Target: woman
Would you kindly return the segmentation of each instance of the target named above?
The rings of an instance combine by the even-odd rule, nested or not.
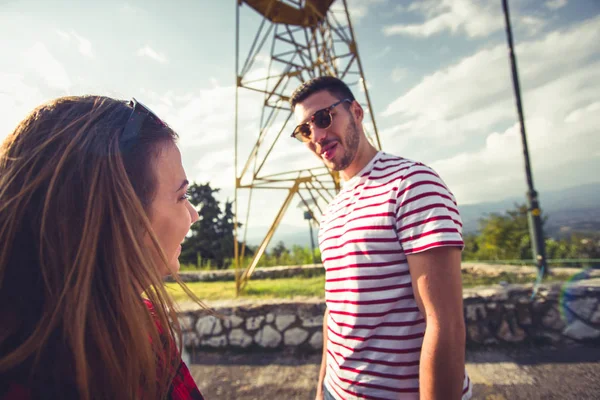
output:
[[[124,102],[105,97],[87,96],[60,98],[35,109],[4,142],[0,151],[0,398],[45,399],[128,399],[143,398],[202,399],[174,343],[181,343],[181,332],[172,302],[161,280],[170,273],[178,280],[180,245],[198,214],[185,197],[188,183],[175,142],[177,134],[138,101]],[[200,303],[184,286],[184,290]]]

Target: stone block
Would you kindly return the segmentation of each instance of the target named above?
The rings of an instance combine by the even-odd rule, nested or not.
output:
[[[538,298],[533,301],[532,305],[532,309],[535,314],[537,314],[546,313],[547,309],[553,306],[556,306],[557,302],[555,301],[548,301],[544,299]]]
[[[582,286],[581,286],[577,283],[571,283],[569,284],[565,284],[563,288],[562,287],[563,292],[563,296],[569,299],[576,299],[576,298],[584,296],[586,291],[586,287]]]
[[[243,329],[233,329],[229,335],[229,344],[232,346],[236,346],[240,347],[245,348],[252,344],[252,337],[247,334]]]
[[[550,344],[556,345],[560,343],[562,340],[562,336],[558,333],[544,331],[541,332],[535,335],[537,339],[538,338],[539,338],[543,339]]]
[[[179,323],[183,332],[193,330],[194,326],[194,317],[190,315],[184,315],[178,317]]]
[[[275,325],[277,329],[281,332],[282,332],[288,327],[296,320],[296,316],[291,314],[285,314],[283,315],[278,315],[275,320]]]
[[[186,347],[198,347],[200,342],[198,336],[195,332],[186,332],[182,334],[182,338],[183,346]]]
[[[216,348],[222,348],[227,346],[227,339],[225,335],[223,334],[224,335],[210,337],[209,339],[203,340],[202,339],[201,345]]]
[[[267,323],[271,323],[273,322],[275,317],[273,313],[268,313],[266,316],[266,321]]]
[[[599,306],[596,311],[592,314],[589,320],[592,324],[600,324],[600,306]]]
[[[520,302],[515,306],[516,310],[515,311],[517,318],[518,323],[522,326],[529,326],[533,324],[532,320],[531,311],[529,305],[529,303],[524,303]]]
[[[595,339],[600,337],[600,330],[593,328],[579,320],[575,320],[575,321],[567,326],[563,331],[563,335],[575,340],[584,340]]]
[[[483,343],[484,340],[480,332],[479,326],[475,323],[470,323],[466,325],[467,337],[468,340],[473,342],[479,344]]]
[[[486,318],[487,314],[485,304],[473,304],[466,306],[465,315],[466,313],[466,320],[469,322],[475,322]]]
[[[273,348],[278,346],[281,342],[281,334],[270,325],[266,325],[259,331],[258,331],[254,338],[255,342],[262,347],[267,348]]]
[[[196,323],[196,331],[200,338],[205,337],[221,334],[222,328],[221,321],[217,318],[211,315],[211,316],[200,317]]]
[[[566,326],[565,322],[558,311],[557,305],[548,309],[546,313],[542,318],[542,323],[543,327],[554,330],[562,330]]]
[[[595,311],[598,304],[598,299],[590,297],[585,298],[580,298],[576,300],[570,301],[567,303],[567,307],[578,317],[585,320],[589,320],[593,312]]]
[[[294,328],[287,330],[284,334],[284,339],[285,345],[292,346],[296,346],[304,342],[308,336],[308,332],[304,329],[300,328]]]
[[[239,327],[244,321],[244,319],[234,314],[229,316],[223,321],[223,325],[226,329],[235,328]]]
[[[505,302],[508,300],[509,296],[508,290],[501,290],[503,291],[498,291],[493,295],[492,295],[490,299],[493,301],[500,302]]]
[[[305,327],[322,327],[323,325],[323,315],[320,315],[315,317],[309,318],[303,318],[302,321],[302,326]]]
[[[497,335],[498,338],[504,341],[514,343],[523,341],[527,336],[524,330],[515,324],[509,324],[509,321],[503,320],[498,330]]]
[[[486,317],[487,324],[493,332],[497,331],[500,326],[505,318],[505,313],[504,306],[500,303],[491,303],[486,305],[487,319]]]
[[[309,343],[313,349],[322,349],[323,345],[323,337],[322,332],[318,331],[314,333],[313,334],[311,338],[310,337]]]
[[[253,317],[250,317],[246,319],[246,329],[247,331],[251,331],[259,329],[261,325],[265,318],[265,317],[261,315]]]

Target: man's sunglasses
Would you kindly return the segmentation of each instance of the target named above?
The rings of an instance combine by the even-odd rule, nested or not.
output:
[[[291,135],[291,137],[303,142],[307,142],[311,140],[312,131],[310,125],[311,123],[318,128],[323,129],[330,127],[332,120],[331,111],[338,105],[345,102],[352,103],[353,100],[346,98],[347,99],[340,100],[328,107],[317,111],[310,117],[308,121],[296,127]]]
[[[167,125],[147,107],[133,98],[131,99],[128,104],[132,109],[132,111],[120,137],[119,143],[122,150],[129,148],[133,140],[135,140],[139,135],[143,124],[147,117],[151,117],[158,125],[165,126]]]

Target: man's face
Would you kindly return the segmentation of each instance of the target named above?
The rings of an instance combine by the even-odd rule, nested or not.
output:
[[[316,155],[323,160],[327,167],[336,171],[342,171],[349,167],[355,158],[359,146],[360,138],[357,124],[351,110],[357,104],[341,103],[330,111],[332,116],[332,121],[330,126],[326,128],[319,128],[310,122],[311,138],[304,144]],[[295,106],[294,115],[298,124],[306,123],[315,112],[329,107],[340,100],[327,91],[321,91],[313,94],[303,101]]]

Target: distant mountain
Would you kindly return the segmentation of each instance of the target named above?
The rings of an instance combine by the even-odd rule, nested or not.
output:
[[[589,231],[600,232],[600,183],[594,183],[553,191],[540,191],[539,198],[543,214],[548,217],[545,227],[545,235],[549,237],[560,237],[574,231]],[[479,227],[479,220],[486,215],[493,213],[501,213],[514,208],[516,204],[526,204],[525,192],[522,197],[514,197],[495,202],[478,203],[459,206],[463,223],[463,233],[476,233]],[[288,248],[294,245],[310,246],[310,237],[308,228],[299,228],[295,226],[282,225],[277,230],[271,242],[269,248],[282,240]],[[258,235],[249,234],[248,242],[252,245],[258,245],[263,237]]]
[[[555,191],[540,191],[539,196],[540,204],[543,214],[549,218],[546,224],[546,235],[550,236],[575,230],[579,231],[600,230],[600,183],[583,185]],[[474,233],[479,229],[479,219],[490,213],[503,213],[507,210],[514,208],[515,204],[526,204],[525,192],[521,198],[514,197],[497,202],[488,202],[459,206],[463,223],[463,232],[468,233]]]

